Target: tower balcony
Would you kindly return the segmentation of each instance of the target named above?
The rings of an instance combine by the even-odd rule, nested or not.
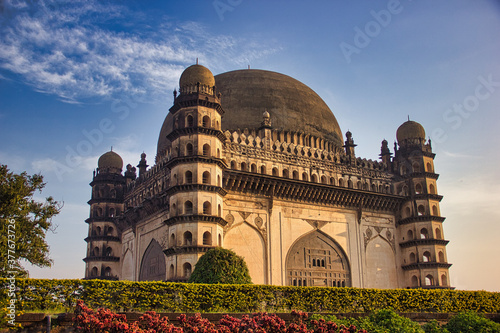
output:
[[[92,235],[90,236],[89,236],[84,239],[87,243],[93,241],[107,241],[116,242],[120,242],[120,238],[115,236],[107,235]]]
[[[430,261],[428,262],[420,262],[403,265],[402,264],[402,269],[406,271],[409,270],[421,269],[440,268],[446,268],[446,269],[452,266],[452,264],[446,262],[442,262]]]
[[[398,221],[398,225],[402,225],[412,223],[419,222],[432,221],[439,222],[443,222],[445,219],[445,217],[435,215],[431,215],[425,214],[424,215],[414,216],[405,218]]]
[[[90,262],[102,261],[109,262],[117,262],[121,259],[119,257],[111,256],[88,256],[82,260],[87,263]]]
[[[448,240],[431,238],[428,238],[424,239],[414,239],[399,243],[400,247],[402,248],[406,248],[414,246],[427,245],[446,245],[450,242]]]

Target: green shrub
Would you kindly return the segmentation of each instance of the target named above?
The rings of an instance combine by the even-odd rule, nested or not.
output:
[[[233,251],[219,247],[208,250],[204,255],[202,255],[196,264],[194,270],[189,279],[189,283],[225,284],[252,284],[248,268],[243,258],[237,255]]]
[[[473,311],[467,311],[453,316],[445,326],[449,333],[500,333],[500,324],[494,322]]]
[[[437,320],[434,319],[424,324],[422,327],[424,329],[425,333],[449,333],[447,329],[443,327],[441,327],[437,321]]]
[[[424,333],[424,331],[419,324],[405,317],[401,316],[392,310],[386,309],[378,310],[366,317],[338,319],[336,316],[332,315],[327,316],[319,315],[315,315],[311,316],[311,319],[318,319],[322,318],[326,321],[336,322],[338,325],[342,324],[347,327],[354,325],[358,329],[363,329],[371,333],[384,333],[388,332],[395,333]]]

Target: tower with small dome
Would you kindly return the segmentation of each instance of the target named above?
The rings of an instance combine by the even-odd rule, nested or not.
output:
[[[214,76],[208,68],[197,63],[185,69],[173,94],[174,99],[160,130],[154,164],[148,165],[145,152],[141,154],[137,168],[128,163],[124,172],[122,158],[112,150],[100,156],[92,182],[87,250],[85,277],[143,281],[157,280],[186,282],[198,260],[208,249],[219,246],[231,249],[246,260],[253,283],[275,285],[376,288],[451,288],[443,225],[434,162],[435,155],[422,125],[409,119],[398,128],[393,152],[387,140],[382,141],[379,161],[356,156],[354,136],[349,130],[344,137],[334,114],[326,104],[311,88],[289,76],[270,71],[251,69],[231,71]]]

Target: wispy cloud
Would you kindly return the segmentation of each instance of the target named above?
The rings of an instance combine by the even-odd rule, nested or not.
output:
[[[143,94],[150,96],[162,96],[174,88],[183,69],[197,58],[203,59],[216,67],[229,64],[243,66],[258,58],[264,57],[280,49],[276,46],[264,45],[256,41],[246,40],[224,35],[211,35],[201,23],[189,22],[163,24],[153,33],[146,34],[138,32],[134,34],[115,31],[107,21],[112,19],[116,22],[126,24],[135,18],[133,13],[129,13],[126,7],[102,5],[96,1],[77,1],[69,2],[41,1],[25,3],[10,0],[5,2],[3,17],[0,22],[3,32],[0,42],[0,67],[16,74],[38,91],[59,96],[63,101],[72,102],[91,97],[108,97],[118,93]]]

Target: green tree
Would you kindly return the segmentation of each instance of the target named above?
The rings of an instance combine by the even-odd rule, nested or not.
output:
[[[1,252],[0,259],[0,277],[27,277],[29,272],[20,264],[23,259],[34,265],[41,267],[51,266],[52,261],[49,257],[49,247],[45,240],[47,230],[53,231],[52,217],[58,214],[62,206],[51,197],[46,198],[44,202],[38,202],[33,197],[36,192],[41,192],[45,185],[42,175],[37,174],[30,176],[25,172],[18,174],[9,171],[6,165],[0,165],[0,248]]]
[[[188,282],[196,283],[219,284],[252,284],[248,268],[243,258],[235,254],[233,251],[218,247],[209,250],[199,259],[191,276]]]

